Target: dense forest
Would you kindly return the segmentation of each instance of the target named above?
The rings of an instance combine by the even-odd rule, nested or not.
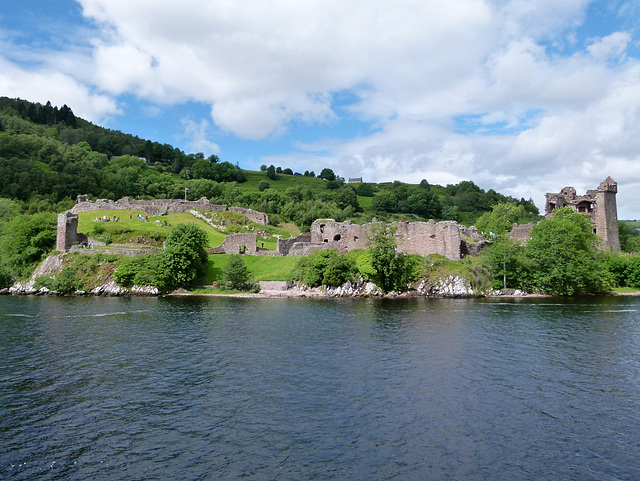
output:
[[[312,172],[297,173],[288,168],[266,166],[259,172],[246,171],[213,155],[206,158],[203,153],[187,154],[174,147],[98,126],[76,116],[68,106],[58,107],[3,97],[0,101],[0,197],[22,201],[27,212],[60,211],[70,205],[79,194],[87,194],[94,198],[117,199],[126,196],[137,198],[182,198],[186,193],[191,200],[206,196],[213,202],[249,207],[268,213],[274,222],[292,222],[305,231],[316,218],[324,217],[365,222],[374,217],[381,219],[397,218],[455,220],[470,225],[496,203],[507,202],[523,206],[528,218],[535,218],[539,212],[531,200],[509,198],[492,190],[485,191],[469,180],[446,186],[430,185],[426,179],[416,186],[399,182],[348,184],[330,169],[325,169],[317,176]]]

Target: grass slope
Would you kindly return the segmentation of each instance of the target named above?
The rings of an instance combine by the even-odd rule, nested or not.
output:
[[[288,281],[292,280],[292,269],[300,258],[294,257],[267,257],[244,255],[243,259],[254,281],[269,280],[284,281]],[[213,281],[219,281],[231,255],[223,254],[209,255],[207,275],[205,281],[205,285],[211,285]]]

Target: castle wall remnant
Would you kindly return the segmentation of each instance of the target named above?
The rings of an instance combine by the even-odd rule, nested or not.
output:
[[[75,214],[81,212],[101,210],[109,211],[126,210],[140,210],[144,212],[148,215],[160,215],[170,213],[183,213],[192,210],[206,210],[216,212],[223,212],[228,211],[237,212],[245,215],[252,221],[264,225],[268,225],[269,221],[266,214],[254,210],[241,207],[212,204],[208,199],[202,198],[196,201],[187,201],[176,199],[137,200],[129,197],[125,197],[116,201],[108,199],[99,199],[94,202],[90,201],[87,196],[78,196],[78,202],[70,211]]]
[[[533,222],[529,223],[520,225],[516,223],[513,224],[511,232],[506,235],[510,238],[518,241],[521,245],[525,245],[530,239],[530,235],[532,230],[534,226]]]
[[[374,224],[357,225],[350,222],[336,222],[330,219],[316,221],[312,224],[310,232],[292,239],[278,241],[278,250],[281,255],[306,255],[316,250],[329,249],[337,249],[341,254],[356,249],[367,249],[368,234]],[[395,235],[398,242],[398,250],[407,254],[419,254],[425,256],[431,254],[439,254],[453,260],[458,260],[462,257],[463,241],[458,223],[451,221],[435,222],[431,220],[427,222],[396,223],[391,224],[397,228]]]
[[[617,183],[609,176],[601,183],[596,190],[588,190],[586,195],[580,196],[576,194],[576,190],[572,187],[565,187],[558,193],[546,193],[545,215],[548,217],[552,215],[553,211],[568,206],[578,212],[589,215],[595,226],[594,232],[603,240],[603,248],[609,248],[620,252],[616,198],[617,190]]]
[[[78,243],[78,235],[77,231],[78,223],[78,215],[68,212],[58,214],[57,225],[57,229],[56,250],[63,252],[69,250],[74,245]]]
[[[218,247],[213,249],[209,249],[209,253],[214,254],[241,254],[256,255],[257,251],[257,235],[254,233],[240,233],[227,235],[222,244]]]

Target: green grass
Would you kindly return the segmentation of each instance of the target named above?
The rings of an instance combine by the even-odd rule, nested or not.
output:
[[[160,247],[173,226],[182,223],[193,223],[208,233],[209,247],[216,247],[222,244],[227,235],[215,229],[205,222],[188,213],[171,214],[164,216],[150,216],[149,221],[137,220],[137,214],[145,215],[143,211],[137,210],[125,210],[121,211],[91,211],[79,213],[79,220],[78,231],[100,240],[108,235],[113,243],[134,243],[137,238],[142,237],[154,240],[152,244]],[[93,222],[97,218],[101,218],[105,216],[109,218],[120,217],[120,222]],[[103,228],[105,232],[99,235],[94,234],[96,228]]]
[[[640,289],[631,287],[617,287],[613,289],[613,292],[618,293],[625,293],[623,294],[632,293],[640,293]]]
[[[247,181],[238,185],[239,190],[249,192],[254,192],[258,191],[258,186],[261,181],[266,181],[270,183],[270,188],[283,193],[290,187],[298,187],[309,188],[313,193],[317,193],[326,190],[326,182],[316,177],[307,177],[300,175],[296,176],[292,175],[277,174],[277,179],[273,180],[268,178],[265,172],[253,171],[243,171],[247,179]]]
[[[357,199],[358,203],[362,209],[366,212],[367,211],[372,211],[373,209],[372,202],[373,204],[373,197],[371,197],[357,196]]]
[[[252,256],[246,255],[242,257],[254,281],[268,280],[287,281],[292,280],[292,270],[299,258],[297,257],[275,257]],[[215,254],[209,256],[207,276],[205,280],[205,285],[211,285],[214,280],[219,281],[231,255],[225,254]]]

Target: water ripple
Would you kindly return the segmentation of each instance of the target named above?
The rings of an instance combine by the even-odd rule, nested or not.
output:
[[[359,479],[633,479],[640,468],[637,456],[640,446],[640,328],[637,299],[496,301],[450,300],[305,300],[0,298],[0,479],[249,479]]]

